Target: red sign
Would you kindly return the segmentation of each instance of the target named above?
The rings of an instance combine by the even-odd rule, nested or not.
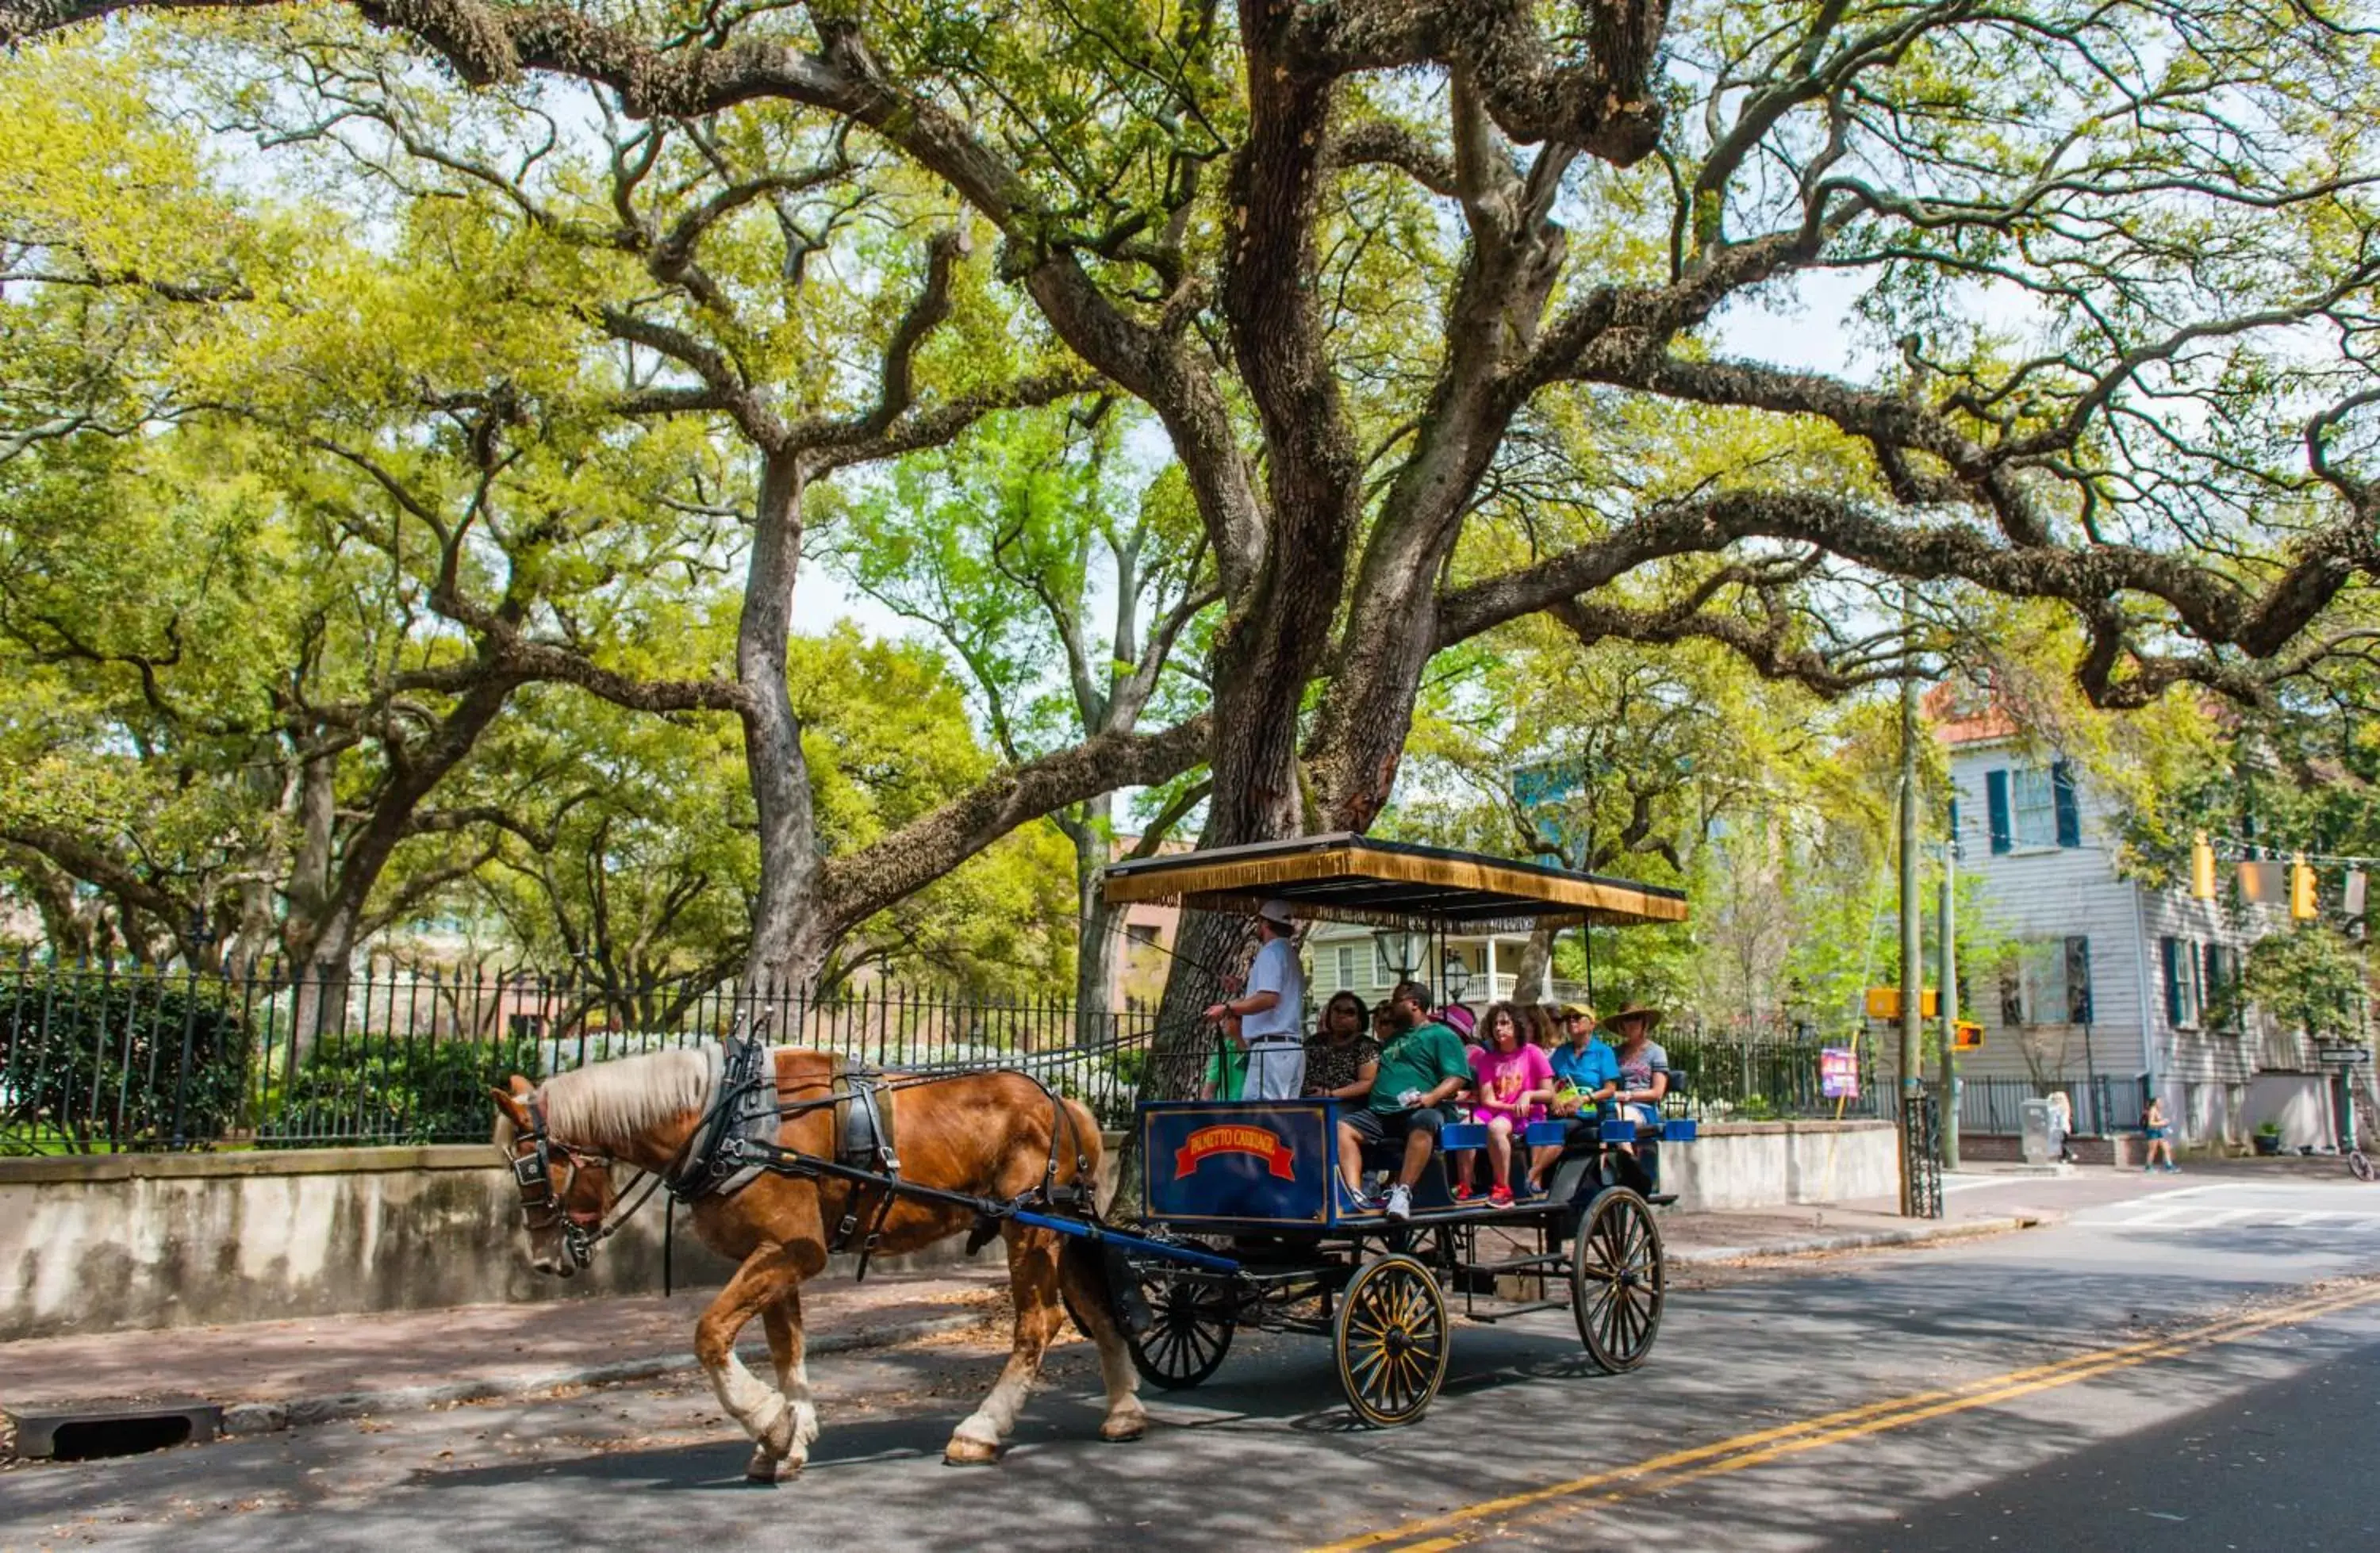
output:
[[[1220,1153],[1249,1155],[1266,1160],[1271,1175],[1282,1179],[1294,1179],[1292,1150],[1279,1135],[1266,1128],[1246,1124],[1222,1124],[1199,1129],[1190,1134],[1175,1155],[1175,1180],[1193,1174],[1205,1159]]]

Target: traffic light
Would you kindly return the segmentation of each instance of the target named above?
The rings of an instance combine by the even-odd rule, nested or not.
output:
[[[2289,906],[2291,918],[2301,921],[2313,920],[2318,915],[2313,869],[2306,863],[2303,853],[2293,857],[2290,873]]]
[[[1978,1023],[1964,1021],[1955,1021],[1953,1025],[1953,1049],[1960,1050],[1979,1049],[1983,1045],[1984,1027]]]
[[[2197,900],[2212,900],[2216,898],[2216,856],[2207,833],[2202,831],[2196,833],[2191,852],[2191,895]]]

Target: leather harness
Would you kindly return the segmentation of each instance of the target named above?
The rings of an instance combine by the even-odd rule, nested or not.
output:
[[[863,1278],[894,1200],[904,1195],[974,1209],[978,1219],[967,1242],[970,1254],[998,1232],[1000,1221],[1025,1208],[1067,1207],[1096,1219],[1087,1157],[1072,1114],[1048,1083],[1021,1072],[1049,1097],[1053,1109],[1050,1151],[1039,1187],[1024,1196],[1002,1202],[910,1183],[901,1178],[891,1091],[1001,1070],[968,1069],[894,1073],[831,1054],[826,1077],[798,1082],[795,1093],[824,1089],[818,1098],[783,1098],[774,1071],[774,1050],[763,1038],[738,1027],[714,1053],[712,1100],[674,1162],[645,1183],[644,1192],[625,1212],[590,1224],[567,1211],[550,1177],[551,1154],[558,1149],[569,1159],[573,1171],[600,1158],[549,1136],[541,1107],[532,1095],[524,1105],[534,1125],[516,1138],[513,1169],[521,1192],[525,1219],[533,1232],[561,1222],[565,1246],[579,1268],[589,1266],[593,1245],[615,1231],[657,1184],[665,1186],[674,1204],[734,1195],[764,1172],[792,1176],[845,1183],[842,1212],[828,1237],[828,1252],[860,1251],[856,1278]],[[822,1109],[832,1112],[835,1142],[832,1160],[788,1148],[780,1141],[785,1120]],[[1075,1159],[1075,1179],[1063,1187],[1057,1183],[1061,1130]],[[861,1213],[870,1190],[878,1195],[866,1233],[860,1234]]]

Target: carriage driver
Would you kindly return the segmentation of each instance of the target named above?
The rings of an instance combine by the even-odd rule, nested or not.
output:
[[[1260,942],[1243,996],[1209,1006],[1203,1014],[1207,1020],[1220,1022],[1237,1014],[1240,1027],[1237,1037],[1247,1052],[1247,1069],[1241,1098],[1251,1100],[1299,1098],[1304,1088],[1305,1059],[1303,1026],[1305,992],[1303,972],[1291,939],[1292,918],[1287,902],[1269,898],[1257,908],[1257,928]]]
[[[1473,1082],[1468,1049],[1448,1025],[1424,1019],[1429,990],[1415,981],[1399,983],[1390,1001],[1390,1022],[1397,1033],[1384,1043],[1367,1106],[1344,1112],[1339,1121],[1341,1173],[1351,1197],[1363,1204],[1360,1187],[1361,1147],[1367,1141],[1402,1141],[1404,1152],[1384,1204],[1387,1219],[1402,1220],[1411,1215],[1411,1190],[1427,1165],[1438,1135],[1449,1118],[1444,1104]]]

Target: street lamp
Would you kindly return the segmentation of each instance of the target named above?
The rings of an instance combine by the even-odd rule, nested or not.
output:
[[[1441,976],[1448,1003],[1458,1003],[1462,1001],[1471,978],[1470,969],[1459,952],[1450,950],[1444,955],[1441,966]]]
[[[1428,936],[1425,931],[1401,927],[1384,927],[1374,928],[1373,936],[1382,957],[1392,969],[1397,980],[1412,979],[1422,964],[1428,948]]]

